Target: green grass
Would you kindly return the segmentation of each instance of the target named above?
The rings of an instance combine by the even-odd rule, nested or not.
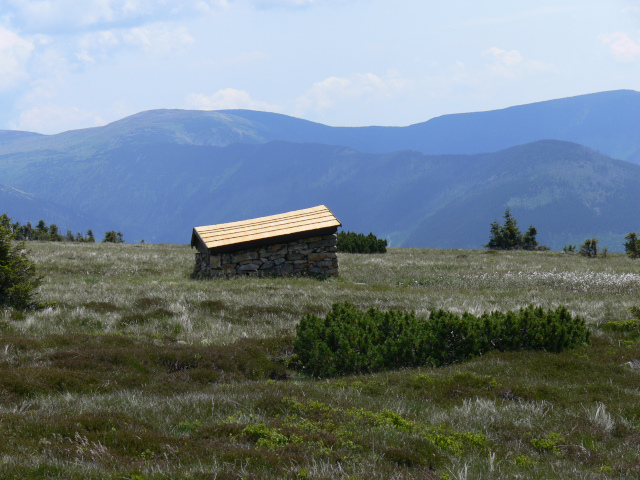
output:
[[[45,279],[39,295],[43,301],[58,301],[58,307],[32,312],[0,311],[0,478],[255,479],[268,478],[299,479],[431,478],[640,479],[640,323],[631,319],[627,308],[640,303],[640,264],[620,255],[591,259],[551,252],[486,252],[482,251],[391,249],[384,255],[339,255],[341,276],[336,279],[291,278],[194,280],[190,277],[194,252],[185,246],[30,243],[32,255]],[[532,303],[548,309],[563,304],[586,319],[592,330],[592,345],[559,354],[540,352],[494,352],[465,363],[441,368],[424,368],[323,380],[310,379],[288,368],[295,325],[305,313],[326,314],[333,303],[346,301],[361,307],[409,309],[426,316],[433,308],[478,314],[491,310],[514,310]]]

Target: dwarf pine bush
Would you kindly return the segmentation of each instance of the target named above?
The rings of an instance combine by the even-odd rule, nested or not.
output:
[[[341,252],[352,253],[385,253],[388,242],[383,239],[378,239],[372,232],[368,235],[342,231],[338,233],[337,240],[337,250]]]
[[[363,311],[348,303],[334,304],[324,319],[312,314],[304,316],[297,327],[294,348],[300,368],[316,377],[329,377],[339,375],[374,372],[400,368],[430,365],[440,366],[458,362],[490,351],[539,350],[558,352],[588,343],[590,334],[583,319],[572,315],[563,306],[545,312],[541,307],[529,306],[517,312],[491,312],[478,317],[466,312],[461,316],[442,310],[431,312],[428,319],[417,317],[414,312],[391,310],[385,312],[374,308]]]

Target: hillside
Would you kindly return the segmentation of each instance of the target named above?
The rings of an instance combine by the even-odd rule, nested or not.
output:
[[[262,144],[237,144],[224,147],[182,145],[161,143],[119,146],[85,158],[71,156],[7,155],[0,162],[0,175],[13,185],[70,209],[76,210],[124,232],[126,241],[139,241],[187,243],[193,226],[244,219],[323,204],[327,204],[348,230],[370,232],[389,239],[392,246],[449,247],[478,248],[487,241],[489,225],[509,205],[524,229],[532,222],[540,230],[539,241],[558,249],[597,235],[613,250],[621,250],[623,235],[637,229],[634,207],[639,201],[640,166],[611,159],[577,144],[555,141],[542,141],[490,154],[432,156],[410,151],[368,155],[348,148],[324,145],[277,142]]]
[[[634,213],[634,205],[640,204],[640,167],[621,161],[613,160],[586,148],[566,142],[546,141],[511,148],[482,158],[473,171],[466,172],[470,181],[459,196],[427,218],[411,234],[403,244],[413,246],[422,245],[428,238],[428,245],[436,246],[447,242],[447,238],[467,238],[477,246],[486,242],[488,235],[488,211],[496,212],[502,205],[509,206],[518,220],[523,231],[531,224],[538,228],[540,241],[558,250],[568,243],[579,244],[586,238],[596,237],[612,251],[622,251],[623,231],[636,231],[640,226]],[[464,222],[451,221],[464,218]]]
[[[1,214],[6,213],[16,221],[23,223],[30,221],[34,227],[41,218],[48,223],[54,223],[61,228],[61,234],[65,234],[66,229],[70,229],[74,235],[81,230],[84,234],[87,228],[95,228],[102,230],[109,227],[98,218],[87,215],[81,215],[73,208],[54,203],[34,195],[5,185],[0,184],[0,196]]]

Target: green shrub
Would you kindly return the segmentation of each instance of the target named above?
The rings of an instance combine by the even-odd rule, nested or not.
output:
[[[379,239],[372,233],[366,236],[363,234],[359,234],[352,232],[346,232],[342,231],[338,233],[337,240],[337,250],[341,252],[352,253],[385,253],[388,242],[387,240]]]
[[[623,320],[611,321],[601,324],[599,328],[605,331],[616,332],[640,332],[640,307],[636,306],[630,306],[628,310],[632,318]]]
[[[21,310],[37,307],[38,303],[35,299],[35,291],[42,281],[42,277],[37,274],[35,265],[27,256],[27,252],[24,247],[24,240],[12,245],[13,234],[4,222],[0,222],[0,307],[8,306]]]
[[[598,245],[599,241],[595,238],[590,239],[586,239],[584,243],[580,245],[579,254],[586,257],[591,258],[596,258],[598,255]]]
[[[624,243],[625,249],[626,254],[631,258],[635,259],[640,258],[640,240],[638,237],[639,234],[636,232],[631,232],[625,236],[626,242]]]
[[[339,375],[375,372],[392,369],[429,365],[440,366],[457,362],[492,351],[539,350],[558,352],[588,343],[590,334],[582,318],[573,316],[562,306],[546,312],[541,308],[530,306],[517,312],[495,312],[477,317],[466,312],[461,316],[441,310],[432,312],[428,319],[416,317],[414,312],[390,310],[385,312],[374,308],[364,312],[348,303],[334,304],[324,319],[310,313],[302,318],[296,329],[297,336],[293,344],[299,368],[316,377],[329,377]]]

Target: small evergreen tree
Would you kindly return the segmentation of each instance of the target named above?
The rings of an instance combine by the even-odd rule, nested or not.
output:
[[[23,235],[23,239],[29,241],[27,240],[32,240],[36,237],[35,236],[34,230],[30,222],[27,222],[22,228]]]
[[[490,239],[488,243],[484,247],[494,250],[500,250],[505,249],[505,244],[502,233],[502,228],[498,220],[491,223],[490,232]]]
[[[639,234],[635,232],[631,232],[625,236],[626,242],[624,243],[625,249],[626,254],[631,258],[635,259],[640,258],[640,240],[638,237]]]
[[[585,242],[582,244],[580,246],[579,254],[586,257],[591,258],[596,258],[598,254],[598,245],[599,241],[595,238],[585,239]]]
[[[12,222],[11,224],[11,219],[5,212],[4,214],[0,215],[0,225],[10,230],[11,232]]]
[[[503,250],[522,249],[527,250],[546,249],[546,247],[539,247],[536,238],[537,230],[532,224],[523,236],[519,229],[516,220],[511,213],[509,208],[507,208],[504,215],[504,224],[501,226],[497,219],[491,223],[490,232],[490,241],[483,247],[494,250]]]
[[[522,235],[517,225],[517,221],[512,215],[509,208],[507,208],[504,215],[504,224],[502,228],[502,235],[507,249],[517,249],[521,247],[523,240]]]
[[[41,219],[38,223],[35,229],[35,240],[46,241],[51,239],[51,236],[49,234],[49,229],[45,221]]]
[[[42,281],[42,277],[37,274],[35,265],[27,256],[28,252],[24,249],[24,240],[12,246],[13,234],[5,224],[0,222],[0,307],[12,307],[18,309],[28,309],[37,307],[38,303],[35,299],[35,291]]]
[[[113,230],[109,231],[107,231],[103,240],[101,241],[104,243],[124,243],[123,235],[121,231],[116,232]]]
[[[59,232],[58,228],[56,224],[53,223],[49,225],[48,230],[50,240],[55,241],[62,241],[63,237],[59,234]]]
[[[537,230],[532,224],[525,234],[523,238],[522,246],[523,244],[523,249],[528,250],[533,250],[538,247],[538,243],[536,239]]]

